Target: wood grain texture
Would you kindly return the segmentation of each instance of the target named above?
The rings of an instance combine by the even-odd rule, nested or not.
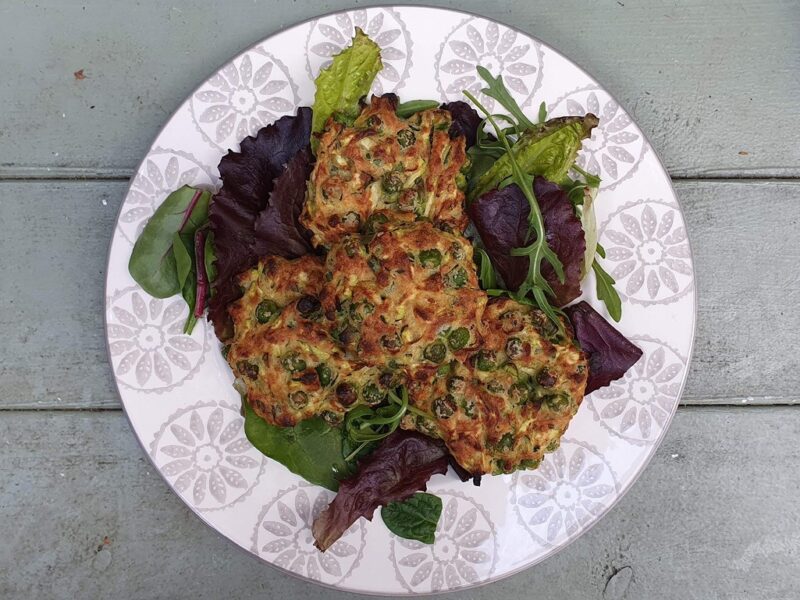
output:
[[[315,2],[236,0],[216,4],[200,0],[147,1],[120,5],[102,0],[75,1],[43,0],[0,5],[0,177],[128,177],[140,160],[163,122],[199,83],[240,50],[285,27],[319,14],[353,6],[386,3],[379,0],[322,0]],[[800,121],[800,6],[793,0],[754,2],[673,0],[599,1],[568,0],[558,3],[524,0],[488,3],[481,0],[442,0],[436,4],[483,14],[514,25],[561,50],[594,75],[628,108],[653,142],[673,176],[796,176],[800,174],[800,146],[790,124]],[[73,73],[82,69],[85,79],[76,79]]]
[[[585,535],[551,559],[521,574],[460,596],[477,600],[532,597],[531,590],[551,590],[547,597],[589,600],[675,600],[680,585],[680,597],[687,600],[793,600],[800,596],[800,574],[795,563],[800,547],[800,506],[791,495],[800,485],[800,423],[796,408],[749,409],[719,408],[680,409],[665,441],[641,479],[614,509]],[[0,423],[0,479],[5,483],[0,512],[0,598],[275,598],[346,599],[358,596],[333,592],[277,572],[234,547],[196,518],[158,476],[135,441],[124,416],[117,412],[6,413]],[[743,458],[742,439],[754,440],[754,430],[760,433]]]
[[[119,402],[107,363],[102,323],[106,253],[117,211],[127,187],[123,182],[0,182],[0,222],[14,224],[0,240],[4,269],[0,284],[0,331],[7,332],[0,350],[0,408],[118,408]],[[793,349],[800,323],[800,313],[793,307],[800,303],[800,249],[795,238],[800,222],[800,182],[678,182],[677,191],[685,211],[695,257],[699,288],[699,323],[695,352],[684,403],[793,403],[799,399],[800,378]]]

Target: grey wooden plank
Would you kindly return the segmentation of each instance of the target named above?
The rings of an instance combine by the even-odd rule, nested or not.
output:
[[[322,0],[315,3],[241,0],[213,4],[203,0],[143,1],[120,6],[101,0],[70,1],[44,0],[0,5],[0,73],[0,176],[48,176],[54,172],[85,176],[131,173],[163,122],[182,100],[219,65],[251,44],[295,22],[354,5],[387,3],[382,1]],[[479,0],[442,0],[439,5],[477,12],[514,25],[543,39],[587,68],[628,107],[651,138],[674,176],[795,176],[800,174],[800,147],[791,127],[765,126],[765,115],[773,122],[794,123],[800,120],[800,79],[795,76],[800,63],[800,9],[794,0],[741,2],[735,0],[602,2],[525,0],[489,3]],[[72,73],[83,68],[86,79],[76,80]]]
[[[554,557],[521,574],[462,595],[476,600],[543,596],[587,600],[631,599],[672,600],[677,597],[701,600],[791,600],[800,596],[800,573],[795,565],[800,546],[800,506],[792,495],[800,484],[800,450],[795,442],[800,432],[796,408],[748,409],[720,408],[680,409],[664,443],[641,478],[617,506],[589,532]],[[279,573],[243,553],[196,519],[153,470],[120,412],[6,413],[0,423],[0,443],[3,449],[0,465],[0,594],[3,598],[304,598],[353,598],[357,596],[329,591]]]
[[[106,251],[116,213],[125,191],[124,182],[0,182],[0,222],[8,224],[0,242],[4,268],[0,284],[0,328],[4,341],[0,348],[0,408],[112,408],[120,406],[107,364],[102,328],[103,292]],[[800,248],[795,241],[800,217],[800,182],[678,182],[677,189],[684,207],[695,255],[699,286],[699,321],[696,349],[684,403],[776,404],[797,402],[800,378],[793,349],[800,326],[800,312],[792,308],[800,302]]]

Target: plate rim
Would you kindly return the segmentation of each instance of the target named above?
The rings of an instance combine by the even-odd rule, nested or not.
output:
[[[387,592],[355,589],[310,578],[275,564],[251,551],[224,534],[206,518],[204,514],[184,500],[172,484],[162,473],[133,423],[124,400],[119,380],[113,371],[108,318],[108,302],[110,287],[111,251],[116,237],[116,228],[135,179],[158,140],[189,99],[204,86],[208,79],[232,61],[275,36],[292,29],[329,17],[358,10],[381,9],[423,9],[450,13],[469,18],[478,18],[501,25],[538,43],[575,66],[583,75],[596,84],[628,114],[632,114],[623,103],[577,61],[538,37],[504,21],[470,11],[427,4],[396,3],[392,4],[370,4],[330,11],[287,24],[269,35],[245,46],[218,66],[183,98],[158,129],[143,157],[134,170],[114,220],[114,229],[107,248],[103,311],[104,345],[114,384],[126,420],[139,446],[162,481],[177,499],[192,512],[194,516],[230,545],[260,564],[264,564],[295,579],[332,590],[368,596],[386,596],[387,593],[404,597],[417,597],[450,594],[474,589],[509,578],[534,567],[551,558],[581,538],[608,515],[629,492],[647,469],[664,440],[680,405],[690,373],[696,340],[699,303],[698,282],[692,238],[687,225],[686,232],[693,277],[691,285],[692,306],[690,335],[686,357],[686,369],[675,403],[658,437],[653,442],[641,465],[625,484],[620,486],[620,492],[588,525],[559,545],[550,548],[532,561],[474,583],[446,590],[414,592],[407,591]],[[658,167],[662,172],[685,222],[685,212],[670,175],[646,132],[633,120],[652,153]]]

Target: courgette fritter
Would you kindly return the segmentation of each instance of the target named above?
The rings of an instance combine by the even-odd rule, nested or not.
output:
[[[443,439],[455,460],[471,474],[506,473],[522,468],[536,468],[546,453],[556,449],[560,439],[581,403],[588,375],[587,359],[573,339],[569,324],[564,322],[565,334],[561,334],[541,311],[506,298],[490,301],[482,318],[482,338],[479,348],[464,361],[455,360],[438,368],[424,367],[411,372],[409,380],[410,403],[431,417],[407,414],[401,424],[403,428],[412,429]]]
[[[397,221],[412,221],[423,217],[436,225],[462,232],[468,223],[463,207],[465,180],[462,170],[467,164],[464,136],[450,136],[451,116],[447,110],[425,110],[406,119],[396,116],[397,96],[388,94],[380,97],[373,96],[371,102],[356,119],[351,127],[330,119],[320,139],[315,166],[311,176],[301,221],[311,232],[314,245],[328,248],[346,235],[362,231],[371,221],[381,216]]]

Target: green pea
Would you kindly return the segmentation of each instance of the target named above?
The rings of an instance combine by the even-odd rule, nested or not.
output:
[[[332,382],[333,376],[331,369],[327,365],[323,363],[318,365],[315,369],[321,386],[326,388]]]
[[[365,229],[368,234],[374,234],[380,227],[382,225],[388,222],[388,218],[385,214],[381,213],[376,213],[369,216],[367,220],[365,225]]]
[[[370,256],[367,263],[370,268],[374,273],[378,273],[381,269],[381,263],[379,259],[374,256]]]
[[[397,133],[397,139],[400,146],[405,148],[410,146],[414,144],[416,140],[415,134],[409,129],[403,129]]]
[[[513,434],[509,433],[505,433],[501,438],[497,444],[497,449],[500,451],[510,451],[514,444],[514,438]]]
[[[387,173],[383,176],[382,183],[383,190],[388,193],[397,193],[402,189],[403,185],[403,181],[399,174],[391,172]]]
[[[252,380],[257,379],[259,372],[259,368],[258,364],[254,363],[244,360],[240,360],[237,364],[237,369],[239,373],[248,378]]]
[[[512,337],[507,340],[505,351],[509,358],[513,359],[517,359],[521,357],[523,353],[523,344],[520,338]]]
[[[470,338],[470,334],[468,329],[464,327],[460,327],[449,332],[447,336],[447,341],[450,348],[454,351],[464,348],[468,343]]]
[[[445,345],[440,342],[434,342],[425,348],[423,355],[425,359],[437,364],[443,361],[447,352]]]
[[[453,394],[461,395],[465,392],[466,388],[466,380],[462,377],[454,376],[449,378],[447,382],[447,390]]]
[[[480,350],[475,357],[475,365],[478,370],[483,371],[493,371],[496,367],[496,358],[494,352],[487,350]]]
[[[289,404],[293,409],[298,410],[304,408],[308,403],[308,397],[306,393],[302,391],[297,391],[290,394],[289,399]]]
[[[526,459],[519,462],[519,468],[524,469],[537,469],[541,462],[539,459]]]
[[[472,419],[476,418],[476,406],[474,400],[470,399],[462,399],[459,404],[466,416]]]
[[[362,393],[364,402],[369,405],[374,405],[379,404],[383,401],[385,397],[385,393],[380,390],[375,384],[369,384],[364,387]]]
[[[293,352],[286,355],[281,359],[281,363],[286,370],[293,373],[302,372],[307,368],[307,364],[305,360],[301,358],[298,354]]]
[[[263,324],[268,322],[274,318],[279,314],[280,310],[277,304],[271,300],[262,300],[257,306],[255,313],[256,319],[259,323]]]
[[[322,411],[321,416],[324,421],[328,424],[332,426],[336,426],[342,423],[342,415],[329,410],[325,410],[327,411]]]
[[[461,288],[465,286],[467,282],[467,272],[463,267],[459,266],[450,271],[445,277],[445,283],[450,287],[457,288]]]
[[[544,397],[543,403],[552,411],[557,412],[562,410],[568,407],[570,401],[569,397],[565,394],[552,394]]]
[[[509,398],[518,405],[524,405],[530,398],[530,387],[524,382],[519,382],[512,385],[509,389]]]
[[[423,267],[431,269],[437,268],[441,265],[442,255],[440,251],[434,248],[434,249],[423,250],[419,254],[419,261]]]
[[[443,397],[437,398],[433,401],[432,406],[433,412],[436,417],[440,419],[446,419],[453,415],[456,409],[456,404],[454,398],[449,395]]]
[[[450,364],[446,363],[441,365],[437,368],[436,374],[437,372],[437,376],[443,376],[447,375],[450,371],[451,367]]]

